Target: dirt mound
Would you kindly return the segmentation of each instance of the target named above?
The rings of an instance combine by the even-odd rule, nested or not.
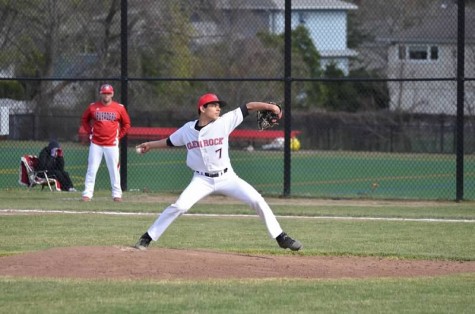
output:
[[[384,259],[369,257],[326,257],[304,256],[290,253],[283,256],[234,254],[214,251],[152,248],[146,251],[141,251],[128,247],[116,246],[112,247],[78,247],[56,248],[36,252],[0,257],[0,275],[7,276],[104,279],[145,279],[162,280],[191,279],[268,278],[345,278],[419,276],[428,276],[467,272],[475,272],[475,262],[433,261]]]

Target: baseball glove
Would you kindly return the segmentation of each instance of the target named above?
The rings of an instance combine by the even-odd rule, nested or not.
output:
[[[264,130],[272,127],[276,125],[278,125],[278,114],[276,114],[270,110],[260,110],[262,111],[257,111],[257,121],[258,129],[260,130]],[[271,102],[273,104],[277,105],[280,109],[281,112],[281,106],[275,103]]]

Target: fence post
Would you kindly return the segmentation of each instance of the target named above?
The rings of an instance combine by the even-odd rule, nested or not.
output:
[[[284,112],[285,119],[284,134],[285,143],[284,148],[284,185],[283,196],[286,197],[290,195],[291,191],[291,158],[290,143],[291,121],[291,86],[292,82],[291,71],[291,31],[292,33],[291,24],[291,0],[285,0],[285,28],[284,32],[285,36],[284,49],[284,57],[284,103],[285,101]]]
[[[464,160],[464,81],[465,69],[464,65],[465,53],[465,4],[464,0],[458,0],[458,15],[457,48],[457,114],[456,121],[457,119],[456,127],[457,131],[456,146],[456,202],[463,200],[464,188],[463,189],[464,179],[464,170],[463,166]]]
[[[127,110],[128,104],[128,32],[127,30],[128,20],[127,16],[128,6],[127,4],[128,0],[121,0],[121,102]],[[121,187],[123,191],[127,191],[127,148],[128,144],[127,135],[125,135],[120,142],[120,165]]]

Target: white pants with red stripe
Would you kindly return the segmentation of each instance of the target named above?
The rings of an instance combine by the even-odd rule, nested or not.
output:
[[[120,175],[119,148],[118,146],[102,146],[91,143],[89,148],[88,165],[85,181],[85,188],[82,194],[82,196],[93,198],[96,177],[103,155],[106,162],[110,178],[112,193],[112,198],[122,198],[122,193]]]
[[[155,242],[171,224],[176,218],[185,213],[196,203],[208,195],[216,193],[232,197],[244,202],[254,209],[264,223],[271,238],[275,238],[282,233],[282,228],[267,203],[258,191],[248,183],[240,178],[231,170],[219,177],[213,178],[208,177],[195,173],[190,183],[187,187],[181,194],[176,202],[167,207],[159,216],[148,230],[148,233]]]

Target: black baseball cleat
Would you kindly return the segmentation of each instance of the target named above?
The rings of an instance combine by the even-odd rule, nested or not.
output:
[[[282,232],[276,239],[277,242],[280,247],[284,249],[288,249],[287,248],[293,251],[297,251],[301,249],[302,248],[302,244],[297,240],[295,240],[293,239],[284,232]]]
[[[148,247],[152,239],[148,233],[148,231],[141,236],[139,240],[134,246],[134,248],[141,250],[147,250]]]

